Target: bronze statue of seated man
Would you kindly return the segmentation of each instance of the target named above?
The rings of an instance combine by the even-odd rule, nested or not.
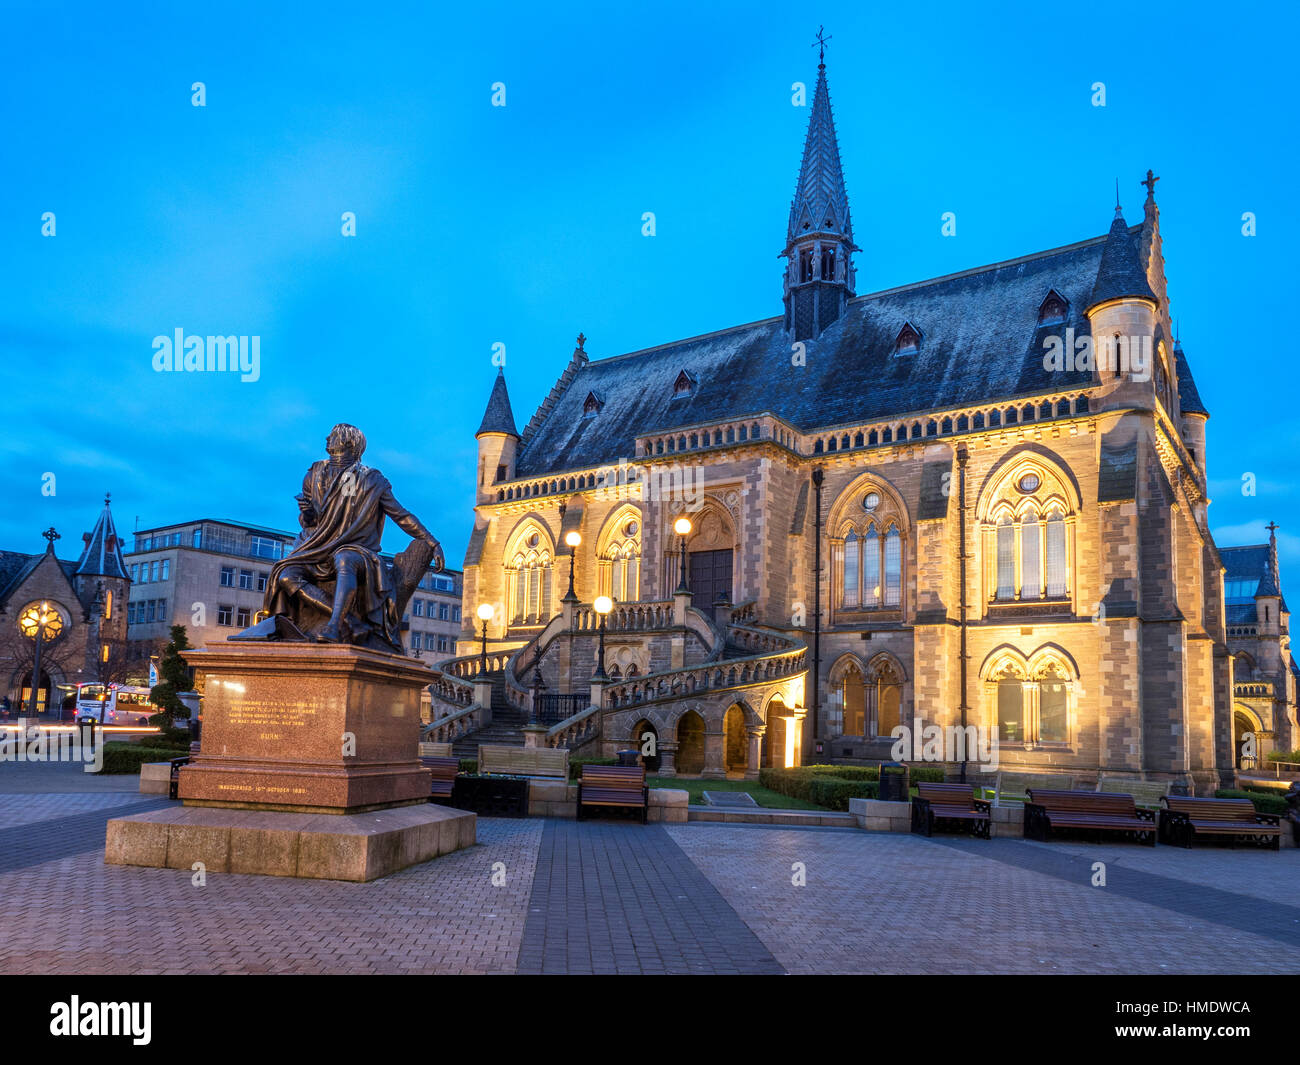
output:
[[[444,566],[443,553],[437,541],[420,521],[397,502],[387,479],[376,469],[360,464],[367,441],[359,429],[346,423],[334,426],[325,444],[329,459],[314,462],[306,474],[298,501],[302,531],[287,555],[272,568],[263,611],[273,617],[248,631],[244,638],[280,638],[275,617],[285,618],[308,639],[344,643],[403,653],[399,624],[407,601],[430,564],[439,572]],[[385,519],[390,518],[414,539],[410,547],[390,562],[379,555]]]

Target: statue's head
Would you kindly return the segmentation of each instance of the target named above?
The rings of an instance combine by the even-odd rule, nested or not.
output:
[[[358,460],[364,452],[366,445],[364,434],[355,426],[345,423],[339,423],[333,427],[326,441],[326,450],[332,460],[348,463]]]

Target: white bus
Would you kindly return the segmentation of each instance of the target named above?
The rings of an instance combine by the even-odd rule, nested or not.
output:
[[[93,722],[103,725],[124,725],[149,726],[149,717],[159,712],[159,708],[150,702],[150,688],[112,684],[87,683],[78,686],[76,719],[79,724]]]

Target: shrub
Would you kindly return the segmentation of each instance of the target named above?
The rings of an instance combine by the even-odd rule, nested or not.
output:
[[[459,773],[473,774],[477,773],[478,763],[476,759],[470,758],[463,758],[459,760]]]
[[[139,774],[141,765],[151,762],[169,761],[181,755],[174,749],[142,747],[136,744],[116,741],[103,744],[103,768],[99,771],[105,775],[114,774]]]
[[[1265,793],[1261,791],[1232,789],[1220,789],[1215,792],[1215,798],[1232,799],[1248,799],[1253,802],[1258,813],[1268,814],[1285,815],[1288,809],[1286,801],[1281,794],[1275,791],[1271,793]]]
[[[832,810],[848,811],[850,798],[868,798],[873,799],[878,796],[879,782],[864,780],[848,780],[818,776],[813,779],[810,789],[810,797],[812,802]]]
[[[617,758],[591,758],[572,758],[569,762],[569,780],[578,780],[581,776],[581,769],[583,765],[591,765],[610,766],[619,764]]]
[[[1300,749],[1288,751],[1271,751],[1267,757],[1269,761],[1282,762],[1300,763]]]

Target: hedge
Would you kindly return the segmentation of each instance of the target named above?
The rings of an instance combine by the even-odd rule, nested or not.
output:
[[[459,760],[458,773],[474,774],[477,773],[478,764],[477,759],[471,758],[463,758]]]
[[[174,749],[141,747],[136,744],[114,741],[103,744],[103,767],[99,772],[105,774],[138,774],[142,765],[146,763],[167,761],[184,756],[184,752],[179,752]]]
[[[571,758],[569,762],[569,780],[580,780],[582,766],[587,765],[607,766],[618,765],[618,758]]]
[[[1289,809],[1282,794],[1275,791],[1270,794],[1253,790],[1249,791],[1237,789],[1220,789],[1215,792],[1215,798],[1230,799],[1248,799],[1253,802],[1258,813],[1268,814],[1285,815]]]
[[[1275,762],[1281,762],[1300,763],[1300,749],[1288,751],[1271,751],[1268,756],[1268,761]]]

